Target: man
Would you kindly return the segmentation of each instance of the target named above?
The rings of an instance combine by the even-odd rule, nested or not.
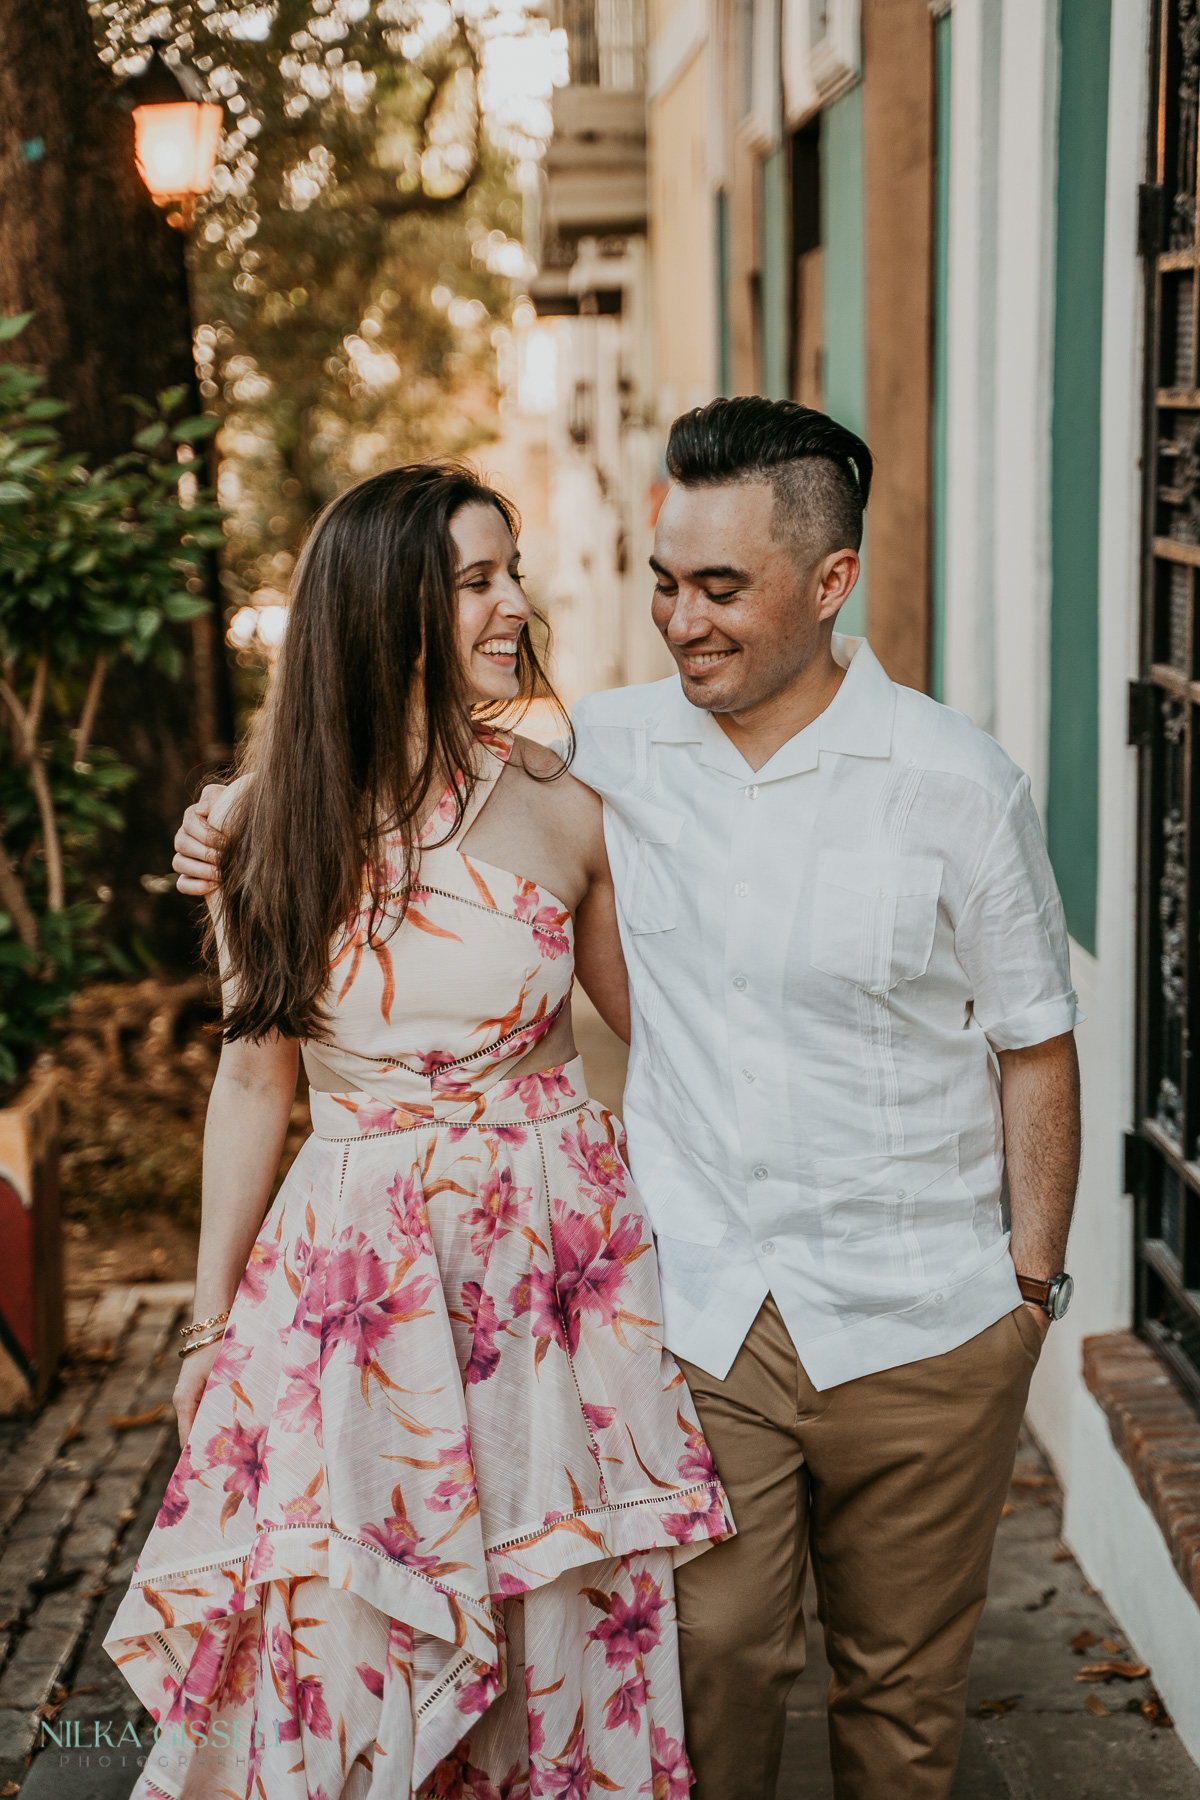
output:
[[[1070,1295],[1062,1267],[1079,1163],[1078,1085],[1066,930],[1026,781],[995,743],[957,714],[889,681],[866,644],[834,636],[834,618],[855,584],[872,460],[861,440],[823,416],[788,402],[720,400],[675,422],[667,450],[671,487],[656,527],[654,618],[679,667],[679,680],[592,695],[577,708],[577,774],[601,793],[632,995],[633,1031],[625,1105],[632,1166],[657,1232],[667,1344],[681,1361],[739,1526],[738,1538],[678,1571],[677,1596],[688,1742],[700,1800],[774,1800],[789,1688],[804,1663],[802,1592],[811,1559],[831,1670],[830,1743],[837,1800],[940,1800],[949,1793],[961,1737],[968,1663],[1025,1400],[1044,1331]]]

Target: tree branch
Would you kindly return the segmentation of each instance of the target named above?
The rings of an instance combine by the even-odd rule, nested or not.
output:
[[[79,725],[73,734],[75,741],[75,760],[77,767],[85,762],[103,688],[108,661],[104,654],[99,654],[94,665]]]
[[[36,952],[39,945],[39,935],[36,919],[27,901],[23,886],[6,853],[0,847],[0,900],[12,918],[19,940],[24,947]]]
[[[65,887],[62,854],[46,763],[36,749],[30,764],[30,778],[37,801],[42,824],[43,848],[47,874],[47,908],[52,913],[62,912],[65,904]]]

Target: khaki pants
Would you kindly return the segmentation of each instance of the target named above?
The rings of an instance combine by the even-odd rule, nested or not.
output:
[[[831,1759],[836,1800],[946,1800],[954,1774],[963,1726],[968,1666],[986,1588],[993,1540],[1012,1470],[1028,1387],[1041,1345],[1036,1322],[1023,1306],[954,1351],[817,1392],[804,1372],[774,1302],[768,1298],[725,1380],[681,1362],[730,1501],[739,1535],[676,1571],[676,1585],[687,1746],[698,1778],[691,1800],[775,1800],[788,1692],[804,1664],[803,1595],[807,1562],[811,1560],[832,1678],[828,1699]]]

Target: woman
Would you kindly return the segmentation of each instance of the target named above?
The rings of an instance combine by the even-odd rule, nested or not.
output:
[[[548,752],[497,727],[508,707],[543,689],[507,504],[465,467],[424,464],[372,477],[333,502],[319,520],[298,571],[285,640],[246,781],[225,796],[217,921],[226,998],[223,1053],[208,1112],[196,1305],[175,1397],[184,1451],[107,1643],[161,1729],[140,1793],[309,1800],[388,1795],[687,1797],[672,1604],[672,1566],[732,1530],[724,1499],[677,1367],[662,1349],[651,1231],[622,1159],[619,1125],[587,1098],[569,1023],[573,968],[613,1028],[628,1034],[625,979],[597,800]],[[314,1130],[262,1224],[304,1055]]]

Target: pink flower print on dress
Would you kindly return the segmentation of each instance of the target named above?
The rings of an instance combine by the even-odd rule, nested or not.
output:
[[[399,1457],[394,1459],[402,1464],[422,1471],[441,1470],[446,1472],[432,1494],[426,1497],[425,1505],[432,1510],[447,1512],[459,1507],[463,1518],[473,1517],[478,1510],[476,1481],[468,1431],[464,1428],[450,1445],[444,1446],[434,1459]]]
[[[240,1402],[252,1413],[253,1405],[241,1384],[241,1374],[250,1362],[252,1351],[251,1344],[242,1344],[237,1341],[236,1328],[232,1323],[227,1329],[208,1380],[214,1387],[222,1385],[227,1386],[234,1398],[235,1403]]]
[[[291,1717],[277,1725],[279,1741],[299,1740],[302,1723],[315,1738],[331,1738],[332,1722],[324,1699],[322,1683],[316,1676],[297,1677],[294,1659],[297,1650],[302,1648],[282,1626],[274,1626],[271,1635],[271,1661],[276,1690]]]
[[[322,1373],[336,1350],[346,1346],[356,1367],[368,1368],[375,1362],[377,1351],[403,1320],[423,1316],[422,1305],[436,1283],[433,1275],[419,1276],[390,1293],[386,1268],[362,1232],[354,1246],[341,1246],[330,1253],[325,1282],[325,1307],[321,1323],[321,1367]]]
[[[355,1121],[359,1130],[364,1133],[389,1131],[395,1128],[396,1107],[390,1103],[380,1099],[370,1098],[354,1107]]]
[[[210,1468],[223,1466],[228,1470],[223,1486],[228,1497],[223,1505],[220,1522],[222,1531],[237,1511],[244,1497],[253,1505],[257,1502],[260,1486],[265,1476],[268,1451],[266,1443],[267,1429],[265,1425],[248,1429],[235,1419],[230,1425],[217,1433],[205,1446]]]
[[[220,1698],[222,1707],[239,1706],[248,1701],[253,1695],[259,1631],[261,1627],[260,1615],[241,1619],[235,1628],[238,1634],[224,1674]]]
[[[190,1443],[184,1446],[181,1456],[167,1486],[156,1520],[156,1528],[168,1528],[178,1524],[186,1514],[190,1501],[185,1489],[187,1482],[194,1478],[197,1472],[192,1468]]]
[[[637,1661],[658,1645],[661,1637],[661,1614],[665,1604],[661,1589],[647,1570],[640,1570],[633,1580],[633,1598],[628,1602],[618,1593],[609,1594],[597,1589],[581,1590],[592,1603],[607,1615],[588,1634],[589,1640],[603,1644],[607,1665],[616,1668],[625,1668]]]
[[[397,1229],[396,1235],[402,1240],[406,1254],[411,1257],[432,1252],[433,1248],[424,1190],[419,1170],[415,1166],[406,1178],[398,1172],[387,1191]],[[389,1227],[389,1241],[396,1241]]]
[[[310,1365],[285,1365],[281,1373],[288,1378],[288,1386],[276,1401],[274,1418],[284,1431],[311,1432],[317,1447],[323,1447],[323,1430],[320,1386],[316,1368]]]
[[[717,1542],[729,1535],[724,1519],[720,1493],[714,1479],[713,1485],[680,1496],[680,1504],[683,1510],[662,1515],[661,1523],[670,1536],[680,1544],[692,1542],[704,1537]]]
[[[453,1312],[450,1316],[471,1326],[473,1330],[472,1343],[465,1374],[467,1384],[474,1385],[489,1379],[500,1365],[500,1350],[495,1341],[496,1336],[507,1328],[508,1322],[501,1318],[492,1299],[476,1281],[466,1281],[462,1287],[462,1313]]]
[[[266,1298],[273,1272],[280,1256],[281,1246],[278,1236],[274,1239],[258,1239],[252,1248],[239,1290],[239,1299],[258,1306]]]
[[[575,1130],[563,1128],[561,1145],[569,1161],[580,1177],[581,1188],[585,1197],[610,1206],[626,1197],[626,1169],[615,1143],[605,1140],[597,1142],[588,1138],[583,1126]]]
[[[677,1467],[680,1478],[686,1482],[716,1482],[717,1474],[710,1450],[699,1426],[686,1419],[681,1411],[677,1411],[677,1419],[680,1427],[687,1435],[685,1448],[679,1459]]]
[[[417,1547],[422,1540],[418,1529],[408,1518],[404,1506],[402,1490],[398,1484],[392,1491],[391,1501],[393,1510],[380,1525],[368,1524],[361,1529],[362,1540],[374,1545],[398,1563],[417,1572],[436,1575],[444,1575],[468,1566],[457,1562],[442,1562],[436,1555],[422,1554]]]
[[[589,1425],[594,1431],[602,1431],[607,1429],[612,1425],[617,1413],[616,1407],[583,1402],[583,1411]]]
[[[649,1690],[644,1675],[637,1673],[619,1686],[605,1703],[605,1729],[614,1730],[623,1725],[631,1726],[636,1736],[639,1732],[643,1713],[649,1701]]]
[[[493,1170],[483,1178],[478,1188],[473,1209],[458,1215],[461,1222],[473,1228],[471,1238],[472,1250],[487,1261],[494,1241],[502,1239],[512,1231],[519,1231],[526,1225],[532,1204],[532,1189],[515,1186],[510,1168],[505,1167]]]
[[[600,1219],[562,1208],[554,1220],[554,1237],[558,1270],[556,1286],[569,1349],[573,1355],[578,1345],[582,1315],[586,1313],[597,1319],[601,1325],[613,1325],[621,1316],[620,1298],[627,1281],[626,1265],[650,1247],[641,1243],[642,1219],[634,1214],[622,1219],[605,1242]]]
[[[552,1069],[509,1081],[501,1086],[496,1097],[500,1101],[516,1096],[525,1108],[526,1117],[533,1120],[544,1108],[544,1103],[549,1102],[548,1110],[557,1111],[563,1098],[574,1099],[574,1092],[561,1069]]]
[[[376,1698],[382,1700],[384,1689],[384,1675],[382,1670],[377,1670],[367,1664],[358,1664],[356,1668],[356,1672],[370,1693]]]
[[[535,942],[541,954],[552,960],[568,953],[569,939],[563,929],[570,915],[567,910],[559,908],[557,904],[539,904],[542,892],[533,881],[524,880],[512,898],[516,916],[531,927]]]
[[[673,1739],[663,1727],[650,1725],[652,1778],[639,1789],[640,1793],[649,1796],[651,1800],[688,1800],[693,1780],[693,1772],[682,1742]]]

